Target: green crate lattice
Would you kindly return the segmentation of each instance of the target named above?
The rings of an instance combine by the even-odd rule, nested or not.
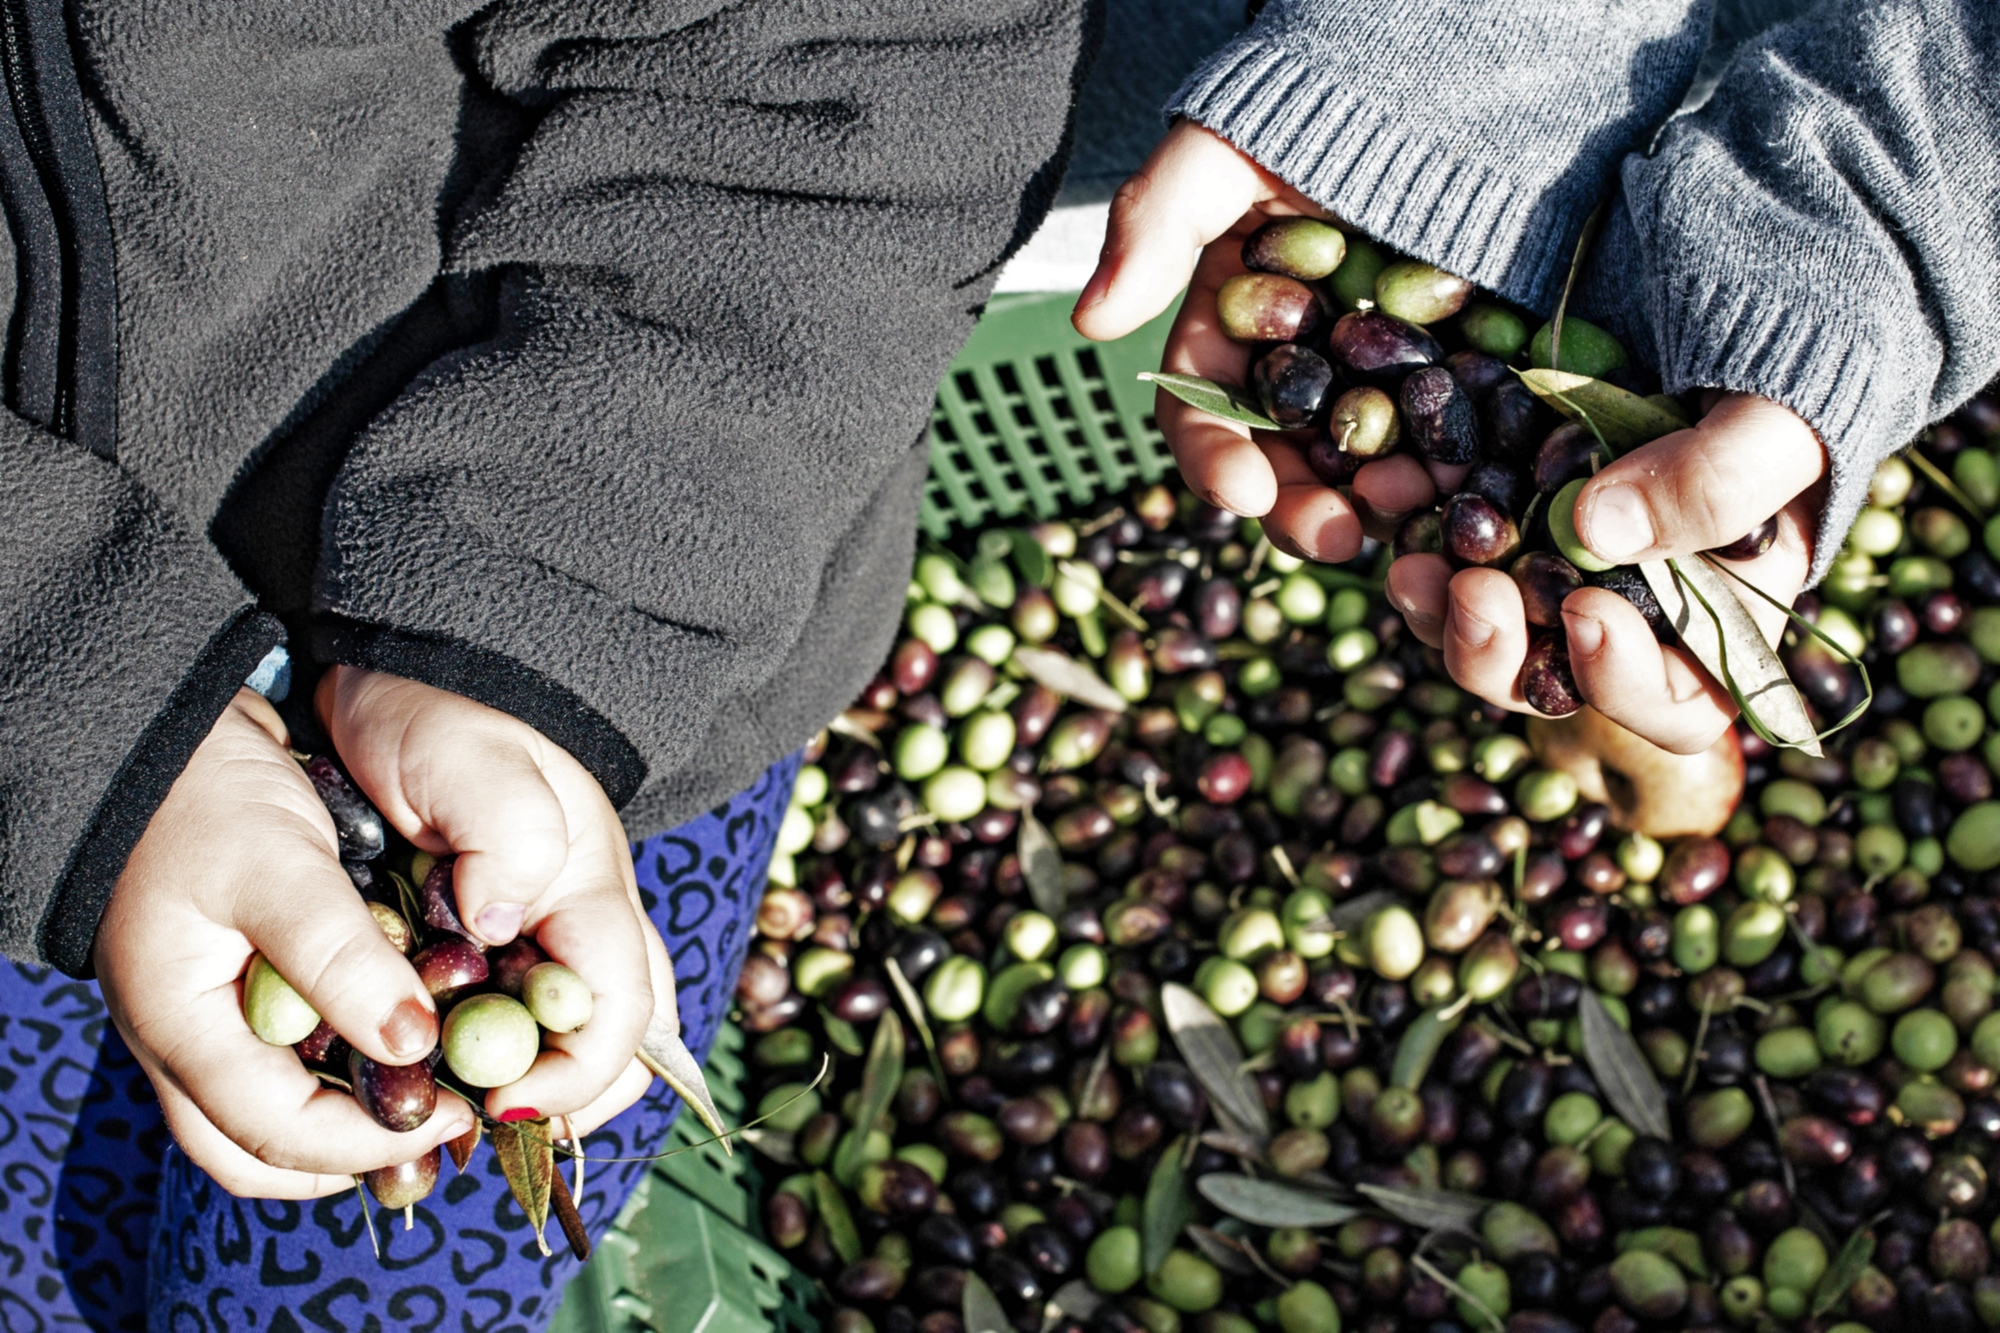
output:
[[[997,520],[1042,519],[1167,474],[1173,461],[1153,418],[1154,389],[1137,375],[1158,368],[1171,311],[1117,343],[1095,344],[1084,340],[1069,324],[1073,293],[1005,295],[993,300],[940,387],[932,415],[930,471],[920,515],[926,534],[942,541],[956,529],[975,529]]]
[[[921,509],[921,527],[936,540],[997,521],[1046,518],[1165,475],[1174,464],[1152,415],[1155,390],[1136,377],[1158,367],[1171,311],[1119,342],[1093,345],[1075,332],[1068,321],[1075,294],[1002,295],[991,302],[939,389],[931,420],[931,465]],[[729,1157],[711,1145],[655,1162],[565,1295],[549,1333],[812,1333],[820,1326],[809,1309],[812,1287],[762,1236],[760,1164],[746,1147]],[[743,1034],[725,1024],[706,1064],[708,1083],[726,1123],[744,1120]],[[684,1114],[669,1134],[670,1147],[700,1144],[708,1132]]]

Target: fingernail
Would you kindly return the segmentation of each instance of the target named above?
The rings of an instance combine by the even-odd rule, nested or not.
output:
[[[409,998],[398,1004],[379,1030],[384,1044],[395,1057],[407,1059],[425,1054],[432,1044],[435,1027],[435,1016],[433,1011],[415,998]]]
[[[512,1123],[540,1119],[540,1113],[533,1108],[525,1107],[516,1107],[504,1111],[498,1114],[496,1119],[503,1123]]]
[[[1566,629],[1572,657],[1592,657],[1602,648],[1604,640],[1604,631],[1601,622],[1592,617],[1563,611],[1562,616]]]
[[[1587,524],[1590,535],[1586,543],[1592,552],[1606,560],[1622,563],[1653,545],[1655,541],[1649,510],[1637,489],[1629,484],[1615,483],[1598,489],[1591,495]]]
[[[1483,647],[1494,638],[1495,631],[1494,627],[1462,607],[1454,605],[1451,614],[1454,634],[1466,645],[1473,648]]]
[[[511,903],[495,903],[484,908],[478,915],[475,924],[481,935],[493,944],[506,943],[518,934],[526,913],[526,905]]]

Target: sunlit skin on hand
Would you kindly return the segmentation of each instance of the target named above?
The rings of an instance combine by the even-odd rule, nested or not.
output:
[[[1697,425],[1638,448],[1603,469],[1584,489],[1576,509],[1579,538],[1600,558],[1620,564],[1682,556],[1726,545],[1777,514],[1777,538],[1762,556],[1732,564],[1734,571],[1784,605],[1797,595],[1807,574],[1827,468],[1825,449],[1805,421],[1779,404],[1751,395],[1710,392]],[[1214,298],[1222,283],[1243,270],[1242,241],[1271,218],[1327,214],[1214,133],[1182,120],[1116,194],[1102,255],[1072,317],[1083,335],[1104,341],[1130,334],[1187,290],[1166,344],[1162,368],[1233,384],[1246,383],[1252,351],[1222,335]],[[1319,480],[1294,437],[1250,430],[1200,412],[1161,392],[1156,417],[1189,487],[1206,500],[1240,515],[1258,517],[1274,546],[1304,558],[1337,563],[1354,558],[1364,533],[1385,541],[1408,513],[1431,506],[1460,483],[1464,473],[1399,454],[1362,466],[1345,494]],[[1586,586],[1562,605],[1573,674],[1585,699],[1622,725],[1672,751],[1693,752],[1711,745],[1735,715],[1733,700],[1681,646],[1659,644],[1638,611],[1615,592]],[[1454,570],[1442,555],[1413,555],[1395,561],[1386,594],[1420,641],[1442,650],[1453,679],[1485,700],[1513,711],[1532,712],[1518,686],[1529,634],[1519,591],[1502,569]],[[1757,599],[1750,612],[1774,643],[1785,622],[1782,611]]]

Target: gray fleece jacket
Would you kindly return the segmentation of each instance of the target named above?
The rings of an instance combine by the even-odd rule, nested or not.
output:
[[[879,663],[892,637],[911,554],[932,393],[1006,256],[1034,228],[1061,178],[1070,105],[1095,36],[1087,0],[404,0],[374,6],[272,0],[0,0],[1,313],[8,316],[0,433],[0,951],[79,972],[124,859],[193,749],[251,669],[286,633],[303,668],[347,662],[423,679],[516,714],[570,750],[593,771],[639,835],[713,806],[834,715]]]
[[[1761,393],[1801,413],[1828,446],[1832,486],[1815,552],[1814,576],[1823,573],[1863,500],[1875,464],[1976,392],[2000,371],[2000,2],[1982,0],[1722,0],[1618,0],[1272,0],[1249,30],[1214,54],[1177,93],[1169,109],[1214,129],[1318,202],[1366,232],[1545,314],[1554,306],[1582,225],[1600,198],[1614,200],[1576,307],[1617,330],[1673,391],[1709,386]]]

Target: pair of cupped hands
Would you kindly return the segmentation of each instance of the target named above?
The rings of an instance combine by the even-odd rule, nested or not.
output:
[[[191,758],[129,858],[95,938],[95,966],[112,1019],[156,1088],[167,1122],[186,1155],[234,1195],[302,1199],[353,1188],[354,1174],[414,1159],[471,1128],[475,1113],[462,1098],[444,1093],[426,1124],[402,1134],[380,1127],[349,1094],[322,1084],[290,1049],[264,1044],[244,1021],[240,979],[258,950],[356,1050],[400,1066],[424,1059],[439,1039],[440,1016],[409,961],[390,944],[340,864],[334,824],[290,751],[285,726],[266,699],[242,689]],[[573,1034],[543,1034],[543,1051],[520,1081],[487,1094],[486,1112],[503,1120],[567,1114],[573,1133],[584,1134],[637,1100],[652,1076],[633,1058],[658,999],[672,1013],[672,962],[640,903],[625,832],[598,782],[570,755],[524,722],[455,694],[394,676],[337,666],[323,678],[314,702],[343,764],[388,822],[423,851],[458,854],[453,878],[462,921],[489,946],[526,934],[588,981],[595,1001],[591,1021]]]
[[[1600,558],[1623,565],[1682,556],[1726,545],[1776,514],[1777,537],[1766,554],[1731,565],[1746,580],[1787,606],[1804,585],[1827,467],[1825,448],[1805,420],[1768,398],[1710,390],[1698,423],[1630,452],[1601,470],[1584,488],[1576,509],[1578,536]],[[1218,135],[1182,120],[1115,195],[1102,257],[1075,310],[1074,325],[1087,337],[1107,341],[1135,331],[1188,289],[1165,347],[1164,370],[1246,384],[1251,350],[1226,338],[1216,315],[1216,290],[1245,269],[1239,251],[1245,237],[1274,217],[1328,215]],[[1156,416],[1187,484],[1208,502],[1240,515],[1258,517],[1272,545],[1300,558],[1336,563],[1355,557],[1364,535],[1387,541],[1404,517],[1454,490],[1466,472],[1399,455],[1361,466],[1347,495],[1323,483],[1309,467],[1299,437],[1238,427],[1162,394]],[[1732,698],[1681,646],[1658,643],[1639,611],[1614,591],[1587,587],[1570,594],[1562,608],[1573,674],[1586,701],[1628,729],[1674,752],[1693,753],[1712,745],[1736,714]],[[1514,712],[1533,713],[1518,684],[1529,640],[1522,598],[1506,571],[1480,568],[1455,571],[1441,554],[1415,554],[1396,559],[1387,576],[1386,594],[1419,640],[1441,651],[1454,680],[1484,700]],[[1784,613],[1760,600],[1748,609],[1772,642],[1783,628]]]

